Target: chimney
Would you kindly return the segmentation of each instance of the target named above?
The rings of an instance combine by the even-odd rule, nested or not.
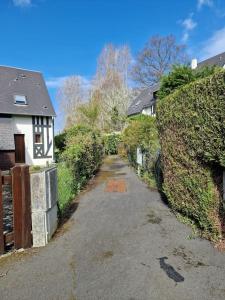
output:
[[[195,59],[192,59],[191,63],[191,67],[192,69],[196,69],[198,64],[196,57]]]

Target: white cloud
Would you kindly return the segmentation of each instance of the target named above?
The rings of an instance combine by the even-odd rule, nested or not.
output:
[[[187,18],[182,22],[182,26],[186,29],[184,30],[190,31],[194,29],[197,25],[197,21],[196,23],[192,18],[192,15],[189,15],[191,16]]]
[[[182,21],[180,21],[180,23],[184,29],[182,39],[183,42],[187,42],[189,38],[190,34],[190,32],[196,28],[198,24],[193,19],[193,13],[188,16],[190,17],[188,17]]]
[[[213,5],[213,0],[198,0],[197,2],[197,6],[199,10],[200,9],[204,6],[207,6],[212,7]]]
[[[71,76],[63,76],[61,77],[51,77],[46,80],[46,84],[48,88],[58,88],[62,86],[65,81],[66,80]],[[83,76],[79,76],[81,80],[82,84],[85,89],[89,89],[91,87],[91,83],[89,79]]]
[[[214,32],[212,36],[205,42],[204,41],[203,48],[201,54],[201,59],[205,59],[218,54],[225,51],[225,27],[223,27],[223,28],[219,30]]]
[[[27,7],[31,5],[32,4],[32,0],[13,0],[13,4],[18,7]]]
[[[69,76],[64,76],[66,77],[52,77],[48,79],[47,79],[46,83],[47,87],[52,88],[59,88],[68,77]]]
[[[185,43],[188,41],[189,37],[189,33],[185,32],[184,31],[182,38],[182,42]]]

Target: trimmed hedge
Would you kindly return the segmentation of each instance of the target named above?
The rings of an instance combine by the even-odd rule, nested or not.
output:
[[[54,137],[55,153],[55,159],[57,163],[58,161],[60,157],[60,156],[65,149],[66,145],[66,133],[65,131],[59,134]]]
[[[73,197],[79,193],[81,189],[88,181],[98,169],[102,161],[103,155],[103,150],[102,139],[100,133],[86,126],[74,126],[66,132],[66,146],[64,152],[60,155],[59,172],[59,206],[63,212],[69,204]]]
[[[163,187],[169,202],[173,209],[183,214],[194,221],[202,231],[205,236],[210,239],[215,240],[221,237],[223,233],[224,212],[222,205],[221,180],[222,174],[221,168],[225,166],[225,71],[220,71],[209,77],[196,81],[185,86],[159,101],[157,105],[157,122],[160,138],[162,157],[164,182]]]
[[[121,141],[121,134],[117,133],[112,133],[104,136],[103,139],[104,144],[105,154],[109,155],[113,155],[118,154],[118,147]]]
[[[66,209],[69,204],[73,199],[75,195],[74,184],[72,169],[64,162],[60,162],[57,166],[58,182],[58,194],[59,200],[58,205],[60,212],[62,212]]]
[[[127,152],[127,156],[129,161],[133,167],[138,168],[137,162],[137,148],[140,148],[144,156],[144,164],[140,170],[139,168],[140,174],[151,187],[156,187],[156,162],[158,155],[159,145],[158,134],[156,126],[156,121],[155,117],[144,115],[139,115],[134,117],[133,117],[128,120],[128,126],[123,130],[122,140]]]

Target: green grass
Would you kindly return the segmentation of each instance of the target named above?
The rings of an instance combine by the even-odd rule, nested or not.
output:
[[[72,171],[65,163],[59,163],[58,166],[57,171],[58,169],[58,195],[59,199],[58,200],[60,212],[63,213],[67,206],[70,204],[74,197],[75,196],[74,191],[74,183]]]
[[[150,173],[146,171],[144,171],[142,175],[141,173],[141,177],[146,184],[152,189],[157,189],[157,185],[156,180],[154,174]]]

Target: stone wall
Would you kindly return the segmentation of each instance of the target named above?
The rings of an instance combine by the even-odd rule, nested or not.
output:
[[[32,219],[33,247],[45,246],[49,241],[56,230],[58,225],[57,212],[57,203],[58,199],[57,190],[57,170],[56,166],[51,168],[47,168],[35,173],[31,173],[31,197]]]

